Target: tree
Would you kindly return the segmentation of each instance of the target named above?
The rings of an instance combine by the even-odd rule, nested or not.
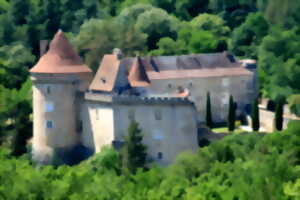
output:
[[[300,20],[300,14],[299,16],[300,7],[299,2],[292,0],[283,0],[285,1],[277,0],[268,0],[265,4],[265,6],[263,10],[265,15],[269,22],[273,24],[280,25],[288,29],[292,28],[294,26],[299,24]]]
[[[169,37],[173,39],[175,39],[177,35],[177,31],[179,27],[180,23],[178,19],[175,17],[170,15],[165,11],[161,9],[157,8],[153,8],[153,9],[144,12],[144,13],[140,14],[136,20],[136,24],[135,25],[137,29],[144,33],[148,35],[147,40],[147,46],[150,50],[157,49],[157,42],[163,37]]]
[[[227,50],[228,37],[230,32],[230,28],[226,25],[224,20],[218,16],[217,15],[209,14],[200,14],[192,20],[190,22],[191,27],[196,30],[208,31],[214,35],[215,36],[215,40],[217,40],[217,46],[215,50],[215,51],[219,51],[221,52]]]
[[[199,30],[203,30],[210,31],[216,35],[217,36],[228,36],[230,32],[230,28],[227,26],[226,25],[224,20],[218,16],[216,15],[210,14],[204,13],[206,14],[200,14],[196,17],[191,20],[190,22],[191,26]]]
[[[291,95],[288,99],[289,107],[291,111],[291,112],[300,117],[300,94],[294,94],[296,95]]]
[[[10,89],[14,88],[16,89],[20,89],[24,81],[26,81],[28,74],[29,68],[34,65],[33,64],[35,60],[35,58],[31,53],[29,49],[24,47],[22,44],[19,44],[15,43],[17,44],[6,46],[4,46],[0,47],[0,84],[1,84],[5,87]]]
[[[99,66],[99,62],[102,58],[104,54],[110,54],[114,48],[120,48],[125,56],[131,55],[132,56],[137,52],[144,52],[146,45],[145,46],[147,36],[135,27],[130,25],[130,21],[128,24],[121,23],[113,19],[109,20],[94,19],[90,19],[83,24],[80,28],[80,33],[75,37],[74,43],[81,55],[85,58],[85,61],[95,72]]]
[[[252,13],[254,14],[249,14],[246,20],[242,25],[235,29],[234,30],[232,34],[232,38],[231,42],[230,49],[236,56],[240,56],[248,58],[252,58],[256,59],[258,55],[258,49],[259,45],[264,37],[268,34],[268,30],[269,26],[267,22],[264,18],[262,14],[258,13]]]
[[[258,69],[260,81],[262,88],[263,95],[275,100],[282,98],[287,99],[290,95],[300,93],[300,78],[299,80],[300,72],[300,35],[298,34],[296,29],[288,30],[284,30],[281,28],[276,27],[271,30],[271,34],[270,34],[264,38],[260,46],[259,51],[258,63],[259,67]]]
[[[30,0],[12,0],[10,1],[11,7],[10,14],[12,18],[15,25],[22,25],[26,24],[27,21],[26,18],[28,15],[29,14],[31,5],[29,4],[31,3]]]
[[[176,16],[180,17],[182,19],[188,20],[196,16],[200,13],[207,12],[209,0],[200,0],[202,1],[196,0],[179,0],[181,1],[176,1],[175,5],[176,9],[175,14],[176,12]]]
[[[160,39],[157,45],[160,48],[150,51],[150,53],[149,54],[153,56],[164,55],[177,55],[184,54],[188,52],[186,48],[186,43],[182,40],[178,40],[174,41],[173,39],[168,37],[165,37]]]
[[[260,127],[259,113],[258,100],[257,98],[255,99],[254,100],[251,107],[251,111],[252,127],[253,131],[258,131]]]
[[[278,100],[276,104],[275,115],[275,126],[276,130],[281,131],[283,126],[283,100]]]
[[[229,102],[228,120],[227,122],[228,130],[230,131],[234,131],[235,127],[236,112],[235,103],[233,99],[233,97],[234,96],[230,95]]]
[[[193,30],[191,33],[191,37],[189,43],[189,51],[192,53],[211,53],[216,51],[217,47],[217,39],[211,32],[207,31],[197,30]]]
[[[144,168],[146,163],[146,155],[147,157],[146,151],[146,147],[142,142],[143,138],[141,130],[139,127],[138,123],[136,121],[132,121],[128,129],[128,136],[125,137],[125,142],[124,146],[121,151],[122,163],[122,167],[125,174],[127,171],[132,173],[136,173],[137,169],[140,168]]]
[[[211,93],[207,92],[206,107],[206,125],[210,128],[214,127],[213,126],[212,116],[211,109],[211,105],[210,94]]]

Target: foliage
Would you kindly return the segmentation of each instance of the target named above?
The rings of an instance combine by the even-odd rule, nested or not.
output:
[[[171,16],[165,11],[161,9],[155,8],[152,9],[144,12],[145,13],[140,14],[136,20],[136,25],[135,25],[137,29],[148,35],[147,41],[147,45],[150,51],[151,50],[157,48],[156,44],[159,40],[160,38],[165,37],[176,38],[176,31],[179,27],[179,22],[175,17]]]
[[[268,34],[268,28],[269,26],[267,22],[262,15],[263,14],[258,13],[254,13],[248,15],[245,22],[240,26],[233,31],[232,35],[231,46],[231,50],[236,56],[240,56],[248,58],[252,58],[256,59],[258,54],[258,49],[259,45],[264,37]]]
[[[300,76],[300,37],[295,29],[291,30],[282,30],[282,28],[273,28],[271,34],[265,37],[262,42],[260,46],[258,60],[260,81],[263,88],[263,95],[270,97],[275,100],[283,98],[287,99],[290,95],[300,93],[300,81],[298,77]]]
[[[290,109],[292,113],[297,114],[295,115],[300,116],[300,94],[294,94],[296,95],[291,95],[288,100],[289,106]]]
[[[206,101],[206,124],[209,128],[213,128],[213,122],[212,118],[211,105],[210,94],[208,91]]]
[[[252,126],[252,130],[254,131],[258,131],[260,127],[259,111],[258,103],[258,99],[256,99],[258,98],[254,99],[252,104],[251,107],[251,112]]]
[[[142,143],[143,137],[141,130],[139,127],[138,123],[134,121],[133,120],[128,128],[128,134],[125,138],[125,142],[124,146],[121,151],[122,163],[123,173],[127,173],[128,172],[132,173],[136,173],[139,168],[145,168],[147,154],[146,153],[146,146]]]
[[[119,24],[117,21],[113,20],[112,21],[96,19],[92,19],[87,21],[80,27],[80,31],[75,40],[75,44],[80,51],[84,56],[86,63],[90,65],[95,71],[99,65],[100,60],[104,54],[111,53],[113,49],[117,47],[122,49],[123,53],[126,55],[131,54],[138,51],[144,51],[146,39],[146,35],[142,33],[136,28],[133,26],[128,26],[125,24]],[[114,30],[118,29],[118,31]]]
[[[196,153],[187,152],[180,155],[173,164],[165,168],[154,167],[146,171],[139,171],[135,174],[128,176],[118,174],[115,170],[115,166],[118,166],[117,152],[108,148],[86,161],[73,167],[63,166],[55,168],[51,166],[34,166],[28,161],[28,157],[24,156],[17,159],[10,156],[10,152],[4,148],[0,148],[0,175],[1,185],[0,194],[3,199],[41,199],[80,199],[84,200],[93,199],[185,199],[189,200],[198,199],[288,199],[294,200],[299,199],[299,164],[300,122],[291,122],[284,134],[270,134],[264,135],[256,133],[252,133],[245,135],[235,135],[228,136],[201,149]]]
[[[233,99],[233,97],[234,96],[230,95],[229,102],[229,108],[228,113],[227,126],[229,131],[234,131],[235,127],[236,113],[235,103]]]

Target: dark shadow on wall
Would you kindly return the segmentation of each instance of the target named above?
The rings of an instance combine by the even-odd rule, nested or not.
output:
[[[82,161],[85,160],[94,154],[94,150],[86,147],[81,144],[79,144],[70,149],[61,148],[57,149],[55,149],[53,159],[52,164],[56,166],[64,164],[69,165],[74,165],[78,164]]]

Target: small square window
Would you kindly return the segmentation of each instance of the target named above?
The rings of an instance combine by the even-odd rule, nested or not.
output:
[[[49,119],[46,123],[46,127],[49,129],[52,129],[53,127],[53,122],[50,120]]]
[[[161,110],[155,110],[154,114],[155,116],[156,121],[157,120],[161,120],[162,119],[162,115]]]
[[[163,157],[163,153],[162,152],[158,152],[157,157],[160,161]]]
[[[135,121],[135,114],[134,110],[129,110],[128,114],[128,118],[133,121],[134,119]]]
[[[52,112],[54,110],[54,106],[53,102],[46,102],[45,106],[46,112]]]
[[[230,79],[228,78],[223,78],[222,81],[222,86],[224,87],[228,87],[230,84]]]

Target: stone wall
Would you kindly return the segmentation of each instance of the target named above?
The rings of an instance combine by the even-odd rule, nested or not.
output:
[[[148,95],[164,95],[173,96],[177,94],[179,88],[187,89],[190,94],[189,99],[194,102],[197,108],[198,114],[198,120],[203,123],[205,119],[206,107],[206,98],[207,92],[210,92],[212,109],[213,119],[216,122],[221,122],[225,121],[227,117],[229,96],[233,95],[234,99],[237,103],[238,107],[238,115],[244,110],[246,105],[251,103],[257,95],[257,86],[254,80],[254,75],[249,76],[243,75],[244,76],[220,77],[196,78],[186,79],[179,79],[157,80],[152,80],[151,85],[145,89]]]
[[[264,131],[268,132],[272,132],[276,129],[274,129],[275,125],[274,123],[275,113],[266,109],[265,106],[260,105],[259,107],[260,125],[260,126]],[[285,110],[283,118],[283,129],[286,129],[289,121],[294,120],[298,120],[300,119],[293,115],[292,115],[287,108],[283,109]]]
[[[82,136],[83,144],[98,153],[104,145],[110,145],[114,142],[122,143],[132,120],[138,121],[144,135],[144,142],[148,148],[148,159],[155,161],[159,164],[164,165],[171,163],[180,152],[187,151],[195,151],[198,149],[197,136],[197,131],[196,110],[192,103],[183,99],[169,99],[165,100],[161,99],[150,99],[143,101],[142,98],[127,97],[111,97],[100,95],[94,95],[90,94],[86,96],[86,101],[82,107],[81,115],[83,123],[83,131]],[[132,98],[136,100],[131,101],[127,100]]]
[[[33,77],[33,117],[34,121],[33,126],[33,154],[37,161],[38,160],[44,162],[50,161],[52,155],[55,150],[64,148],[69,149],[73,147],[79,143],[79,138],[76,129],[77,125],[76,122],[77,109],[76,96],[76,92],[79,84],[78,79],[71,76],[63,76],[61,75],[48,77],[46,75],[40,78]]]

